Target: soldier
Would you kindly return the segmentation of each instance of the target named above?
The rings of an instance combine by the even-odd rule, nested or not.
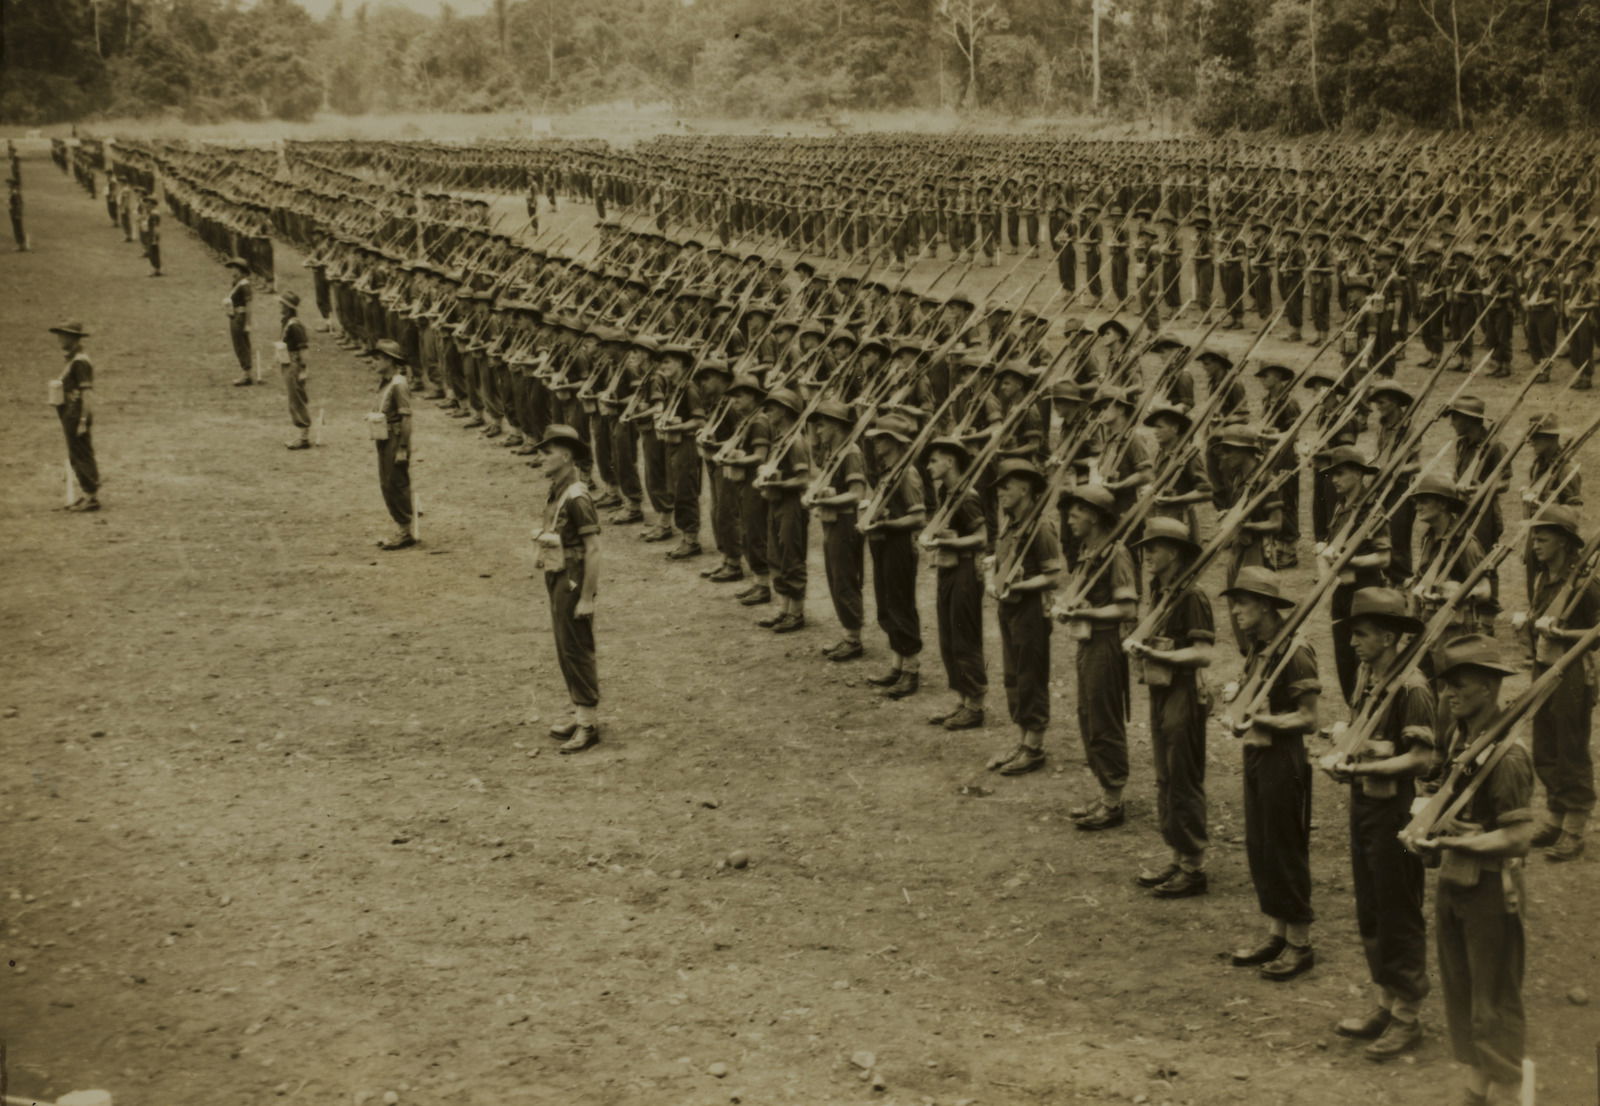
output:
[[[1435,897],[1435,926],[1438,967],[1454,1059],[1468,1068],[1463,1106],[1512,1101],[1523,1076],[1525,1020],[1521,995],[1526,951],[1521,904],[1526,901],[1520,858],[1527,856],[1538,823],[1532,810],[1533,774],[1528,751],[1515,741],[1486,773],[1459,819],[1443,827],[1440,835],[1411,844],[1425,855],[1441,857]],[[1443,682],[1445,712],[1453,721],[1442,736],[1446,760],[1455,758],[1501,715],[1500,686],[1515,670],[1501,662],[1492,639],[1472,634],[1447,642],[1438,655],[1438,677]]]
[[[93,366],[83,346],[89,333],[79,321],[48,328],[57,338],[66,360],[66,368],[58,379],[51,382],[51,402],[56,408],[66,440],[69,462],[78,492],[65,509],[77,512],[93,512],[102,509],[98,499],[99,475],[92,440],[93,418]]]
[[[1137,612],[1138,582],[1132,555],[1122,542],[1111,537],[1121,513],[1113,493],[1102,485],[1084,484],[1069,491],[1068,521],[1076,547],[1072,596],[1059,598],[1055,615],[1069,626],[1069,634],[1076,640],[1077,720],[1087,763],[1099,787],[1100,796],[1068,813],[1080,830],[1097,831],[1122,825],[1126,816],[1122,796],[1128,773],[1126,726],[1129,697],[1129,668],[1121,643],[1123,623],[1132,619]]]
[[[373,360],[379,387],[375,410],[366,416],[377,451],[380,486],[388,510],[397,528],[395,535],[377,542],[379,549],[392,551],[416,545],[414,504],[409,473],[412,414],[404,351],[395,340],[381,339],[375,348],[379,356]]]
[[[1191,257],[1194,283],[1194,296],[1202,326],[1210,323],[1216,283],[1215,251],[1209,207],[1198,204],[1193,210],[1190,220],[1194,233]]]
[[[1301,232],[1296,228],[1286,228],[1280,232],[1281,245],[1279,251],[1278,278],[1278,292],[1283,304],[1283,314],[1291,329],[1286,340],[1292,342],[1303,341],[1304,288],[1307,259],[1306,251],[1301,247]]]
[[[845,442],[854,422],[847,405],[835,399],[820,400],[811,417],[816,435],[820,462],[831,476],[824,486],[814,482],[802,498],[802,506],[814,511],[822,524],[824,564],[831,599],[843,634],[840,641],[822,651],[830,661],[843,662],[862,657],[864,650],[861,639],[863,620],[864,538],[857,524],[858,506],[869,484],[861,448]]]
[[[151,271],[148,275],[152,277],[159,277],[163,275],[161,259],[160,236],[161,217],[153,198],[147,195],[144,211],[141,236],[145,244],[144,255],[151,265]]]
[[[1340,570],[1330,597],[1330,615],[1337,675],[1346,703],[1353,705],[1356,692],[1359,660],[1353,643],[1350,613],[1354,596],[1362,590],[1381,587],[1387,582],[1391,561],[1391,540],[1386,528],[1378,527],[1372,535],[1362,540]],[[1341,446],[1331,452],[1321,472],[1330,482],[1337,498],[1330,524],[1329,545],[1318,551],[1326,570],[1342,550],[1332,545],[1335,540],[1348,540],[1363,521],[1361,512],[1372,509],[1363,493],[1366,477],[1378,475],[1378,471],[1355,446]]]
[[[1212,664],[1215,629],[1211,600],[1192,582],[1178,583],[1200,550],[1182,519],[1161,516],[1150,520],[1138,545],[1152,574],[1151,607],[1165,613],[1149,641],[1129,640],[1126,650],[1138,663],[1141,682],[1147,685],[1150,702],[1150,729],[1157,796],[1157,814],[1162,840],[1171,851],[1169,863],[1159,869],[1141,871],[1135,881],[1159,898],[1182,898],[1206,893],[1207,814],[1205,788],[1206,730],[1210,701],[1201,672]]]
[[[1303,738],[1317,728],[1316,706],[1321,690],[1312,646],[1298,639],[1287,644],[1291,652],[1282,665],[1265,651],[1282,627],[1283,612],[1296,604],[1283,595],[1278,575],[1262,565],[1242,568],[1224,593],[1231,606],[1232,619],[1246,643],[1245,673],[1265,679],[1276,671],[1270,685],[1264,687],[1261,705],[1243,704],[1251,715],[1231,720],[1235,735],[1243,738],[1245,835],[1248,862],[1260,909],[1269,921],[1269,935],[1259,946],[1237,949],[1230,960],[1235,967],[1258,967],[1263,978],[1279,982],[1293,979],[1314,967],[1309,847],[1311,812],[1311,773]]]
[[[226,267],[232,274],[234,280],[226,301],[232,346],[240,367],[241,376],[233,382],[235,387],[252,385],[253,358],[251,343],[250,310],[252,291],[249,275],[249,264],[241,257],[233,256],[226,263]]]
[[[299,297],[293,290],[280,293],[281,329],[280,339],[275,345],[275,353],[285,385],[291,422],[298,434],[285,445],[290,450],[310,449],[310,431],[311,421],[308,407],[307,384],[308,372],[305,361],[305,352],[309,345],[305,328],[298,316]]]
[[[715,459],[722,465],[727,486],[739,502],[740,547],[753,580],[752,584],[734,595],[741,605],[750,606],[768,604],[771,600],[767,537],[768,531],[767,500],[754,482],[757,468],[765,463],[771,442],[770,420],[761,409],[764,393],[758,380],[752,375],[740,374],[729,384],[728,393],[732,416],[739,420],[734,432],[718,451]]]
[[[978,494],[968,487],[953,504],[950,499],[972,460],[972,454],[958,438],[935,438],[925,451],[927,469],[939,498],[939,515],[947,523],[936,532],[925,528],[919,543],[932,552],[937,571],[936,609],[940,649],[949,687],[957,696],[957,706],[929,717],[929,723],[953,732],[983,725],[987,683],[982,614],[983,585],[976,563],[987,543],[986,524]]]
[[[1429,991],[1426,961],[1425,882],[1422,862],[1402,846],[1398,836],[1409,820],[1417,780],[1429,776],[1435,765],[1435,701],[1424,677],[1414,668],[1396,672],[1402,639],[1421,632],[1422,624],[1408,614],[1405,595],[1392,589],[1371,586],[1357,591],[1347,609],[1347,635],[1361,664],[1361,680],[1350,703],[1356,715],[1375,709],[1376,696],[1394,692],[1368,740],[1355,756],[1332,751],[1319,762],[1334,780],[1350,785],[1351,857],[1358,929],[1366,955],[1370,979],[1379,991],[1377,1006],[1365,1015],[1341,1020],[1334,1029],[1340,1036],[1371,1042],[1363,1052],[1368,1059],[1383,1063],[1420,1044],[1419,1006]]]
[[[540,469],[550,482],[541,525],[533,536],[538,548],[537,568],[542,571],[549,601],[558,662],[574,711],[574,720],[550,727],[551,736],[564,740],[557,752],[564,754],[582,752],[600,741],[597,713],[599,696],[594,629],[594,614],[600,562],[599,519],[578,471],[589,466],[589,445],[572,427],[552,423],[538,445],[543,457]]]
[[[893,483],[879,490],[882,504],[878,515],[864,528],[872,560],[875,605],[878,623],[887,635],[893,659],[888,672],[867,678],[869,684],[884,689],[885,696],[895,700],[913,695],[920,685],[919,664],[922,641],[916,601],[917,555],[913,537],[926,521],[924,485],[916,464],[903,462],[905,451],[918,427],[906,416],[891,413],[866,432],[874,450],[875,471]]]
[[[1463,395],[1446,409],[1454,434],[1453,478],[1467,503],[1485,480],[1493,479],[1498,485],[1488,498],[1487,509],[1478,514],[1475,532],[1483,549],[1493,548],[1504,529],[1500,493],[1510,487],[1511,465],[1502,463],[1508,449],[1503,441],[1491,439],[1489,422],[1484,401],[1478,396]],[[1492,596],[1498,599],[1498,572],[1489,575]]]
[[[1578,859],[1584,851],[1583,834],[1596,800],[1590,736],[1595,693],[1593,672],[1587,664],[1574,664],[1566,668],[1554,692],[1543,702],[1533,719],[1532,762],[1546,794],[1546,816],[1531,845],[1545,849],[1547,859],[1556,863]],[[1535,575],[1530,589],[1529,632],[1535,659],[1533,678],[1538,679],[1571,644],[1600,619],[1600,584],[1576,562],[1583,544],[1574,509],[1553,503],[1533,519],[1529,546]]]
[[[9,181],[8,196],[8,207],[16,252],[26,252],[30,249],[24,226],[24,202],[20,182],[13,178]]]
[[[1268,363],[1258,368],[1255,375],[1263,382],[1264,395],[1263,402],[1266,427],[1276,447],[1276,470],[1287,474],[1279,488],[1278,493],[1282,508],[1282,524],[1278,533],[1273,567],[1281,570],[1296,567],[1298,563],[1298,544],[1300,536],[1301,461],[1292,441],[1282,449],[1284,439],[1300,419],[1303,409],[1292,391],[1296,373],[1284,364]]]
[[[767,393],[762,407],[769,421],[774,443],[783,443],[758,469],[755,482],[767,500],[767,549],[772,571],[772,589],[780,598],[780,610],[758,621],[757,625],[783,634],[804,628],[804,604],[807,580],[806,561],[809,513],[800,499],[811,480],[811,457],[803,434],[796,429],[796,422],[805,404],[790,388],[778,387]]]
[[[1197,452],[1185,445],[1185,455],[1176,472],[1157,492],[1150,512],[1153,517],[1172,518],[1182,523],[1189,538],[1198,548],[1199,534],[1198,504],[1212,500],[1214,491]],[[1157,455],[1156,470],[1165,469],[1171,462],[1171,455],[1181,435],[1185,434],[1194,421],[1184,406],[1157,403],[1152,405],[1144,420],[1145,425],[1151,427],[1156,444]]]
[[[1044,766],[1043,736],[1049,721],[1050,626],[1043,600],[1044,593],[1054,589],[1063,563],[1054,530],[1036,504],[1046,488],[1046,478],[1030,461],[1009,458],[997,467],[999,527],[991,592],[997,600],[1005,686],[1010,717],[1021,733],[1016,747],[991,759],[986,767],[1007,776],[1030,773]],[[1028,519],[1038,520],[1024,531]]]
[[[1309,311],[1316,336],[1315,340],[1319,346],[1325,345],[1329,338],[1335,267],[1328,233],[1320,228],[1307,233],[1306,284],[1309,300]]]
[[[1458,486],[1441,474],[1432,474],[1419,479],[1409,496],[1418,522],[1425,527],[1414,576],[1407,580],[1407,587],[1416,598],[1419,617],[1426,622],[1448,600],[1454,600],[1453,616],[1446,638],[1492,629],[1495,608],[1489,579],[1480,579],[1468,597],[1457,599],[1458,586],[1485,557],[1485,549],[1471,530],[1451,536],[1461,529],[1457,519],[1467,506]]]

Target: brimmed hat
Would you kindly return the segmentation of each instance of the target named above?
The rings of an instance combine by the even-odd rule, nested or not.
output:
[[[1379,471],[1378,467],[1369,461],[1359,448],[1351,445],[1337,447],[1328,453],[1324,463],[1320,469],[1320,474],[1330,474],[1338,469],[1348,467],[1355,468],[1368,475],[1374,474]]]
[[[1187,409],[1181,405],[1168,403],[1157,403],[1152,405],[1143,420],[1143,424],[1147,426],[1155,426],[1158,419],[1165,418],[1179,421],[1185,429],[1193,424],[1193,418]]]
[[[996,487],[1012,477],[1021,477],[1029,481],[1036,493],[1043,490],[1047,483],[1045,476],[1033,463],[1021,458],[1009,458],[999,464],[992,482]]]
[[[1092,405],[1097,406],[1112,404],[1122,405],[1132,411],[1138,407],[1131,388],[1123,388],[1104,385],[1096,389],[1091,400]]]
[[[827,418],[846,425],[853,425],[854,420],[848,406],[842,401],[835,399],[824,399],[819,402],[810,415],[810,419]]]
[[[1259,450],[1262,446],[1260,435],[1248,425],[1234,423],[1224,426],[1214,439],[1214,444],[1240,449]]]
[[[237,269],[245,272],[249,272],[249,263],[241,257],[235,256],[230,258],[224,263],[225,267]]]
[[[1457,414],[1480,421],[1486,421],[1487,417],[1485,401],[1480,397],[1473,395],[1463,395],[1445,408],[1444,413],[1448,415],[1453,415]]]
[[[996,373],[996,379],[1008,375],[1017,376],[1025,382],[1030,382],[1038,378],[1042,371],[1030,365],[1024,360],[1020,358],[1011,358],[1000,365]]]
[[[1434,653],[1435,677],[1441,679],[1460,669],[1473,669],[1502,677],[1516,675],[1516,670],[1501,662],[1498,649],[1493,639],[1481,634],[1470,634],[1455,638],[1439,647]]]
[[[866,433],[867,438],[889,437],[904,445],[908,445],[917,431],[916,423],[902,415],[891,414],[879,419]]]
[[[1553,413],[1546,413],[1535,417],[1529,421],[1529,436],[1547,436],[1559,438],[1563,433],[1557,416]]]
[[[1234,364],[1232,357],[1219,351],[1211,349],[1203,349],[1195,356],[1195,360],[1202,363],[1213,362],[1219,364],[1225,369],[1231,369]]]
[[[739,392],[747,392],[755,396],[758,401],[762,400],[766,394],[760,382],[754,375],[746,373],[735,374],[727,389],[729,395]]]
[[[550,424],[541,440],[537,443],[537,448],[542,451],[553,445],[561,445],[571,449],[577,459],[587,460],[590,451],[587,441],[571,426],[564,424]]]
[[[1088,403],[1091,398],[1091,392],[1084,386],[1071,380],[1061,380],[1052,385],[1049,390],[1049,397],[1052,402],[1065,402]]]
[[[65,334],[81,338],[89,336],[90,332],[86,330],[81,322],[74,321],[60,324],[48,328],[51,333]]]
[[[1265,601],[1277,609],[1287,609],[1295,606],[1295,601],[1283,594],[1280,579],[1276,572],[1263,566],[1247,566],[1240,569],[1233,585],[1221,593],[1226,599],[1239,595],[1249,595]]]
[[[933,438],[925,447],[923,453],[925,458],[936,452],[943,452],[953,455],[958,459],[960,467],[964,469],[970,462],[972,458],[971,450],[959,438],[946,436]]]
[[[1140,548],[1158,541],[1164,541],[1180,547],[1187,556],[1197,555],[1201,548],[1190,536],[1188,525],[1181,519],[1164,516],[1153,516],[1146,520],[1142,537],[1133,544],[1134,548]]]
[[[1338,621],[1349,624],[1359,619],[1367,619],[1399,633],[1414,634],[1423,631],[1423,623],[1410,614],[1406,597],[1398,590],[1381,587],[1360,588],[1353,596],[1350,614]]]
[[[799,395],[791,389],[786,387],[777,387],[764,396],[763,402],[782,407],[796,415],[802,411],[804,404]]]
[[[406,356],[404,350],[397,341],[390,339],[382,339],[373,347],[380,353],[399,363],[406,363]]]
[[[1079,484],[1067,490],[1062,497],[1069,503],[1080,503],[1094,509],[1107,519],[1115,519],[1118,514],[1115,495],[1101,484]]]
[[[1375,400],[1381,397],[1388,397],[1405,406],[1412,406],[1415,402],[1415,398],[1411,392],[1401,385],[1392,381],[1385,381],[1377,384],[1370,389],[1369,400]]]
[[[1551,504],[1542,509],[1531,521],[1530,526],[1534,529],[1544,528],[1557,530],[1565,534],[1574,542],[1582,542],[1577,512],[1571,508],[1560,504]]]
[[[1446,500],[1459,510],[1465,508],[1466,502],[1456,484],[1450,478],[1437,474],[1429,474],[1421,477],[1409,493],[1408,498],[1432,497]]]
[[[299,295],[293,291],[287,290],[279,294],[280,302],[290,307],[298,308],[301,301]]]
[[[1103,336],[1109,333],[1115,333],[1119,340],[1127,340],[1130,335],[1128,327],[1116,319],[1108,319],[1100,324],[1096,329],[1097,334]]]

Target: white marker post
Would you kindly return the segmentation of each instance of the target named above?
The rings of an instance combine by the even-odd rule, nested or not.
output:
[[[1520,1100],[1520,1106],[1535,1106],[1536,1081],[1534,1060],[1525,1057],[1522,1066],[1522,1078]]]
[[[410,492],[411,509],[413,517],[411,527],[411,535],[414,541],[420,542],[420,520],[421,514],[418,497],[413,486]]]
[[[320,447],[323,442],[324,412],[324,407],[319,406],[313,428],[313,444]]]
[[[252,379],[255,384],[261,384],[261,377],[259,365],[259,350],[252,344]]]
[[[64,460],[65,480],[64,507],[71,507],[76,499],[76,482],[70,459]]]

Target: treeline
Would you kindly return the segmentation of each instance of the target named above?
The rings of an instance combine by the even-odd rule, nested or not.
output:
[[[403,7],[344,1],[321,20],[285,0],[0,0],[0,121],[31,124],[107,117],[168,115],[195,122],[404,111],[559,111],[620,100],[669,103],[683,113],[786,120],[845,111],[945,107],[1018,115],[1096,114],[1190,120],[1207,130],[1264,129],[1301,133],[1328,128],[1593,125],[1600,114],[1600,5],[1591,0],[495,0],[486,14],[423,16]]]

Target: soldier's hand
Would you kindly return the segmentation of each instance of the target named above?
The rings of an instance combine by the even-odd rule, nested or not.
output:
[[[580,619],[586,619],[590,618],[594,615],[595,605],[592,599],[580,598],[574,608],[574,617]]]
[[[405,447],[396,448],[394,460],[398,463],[404,463],[409,461],[409,452]]]

